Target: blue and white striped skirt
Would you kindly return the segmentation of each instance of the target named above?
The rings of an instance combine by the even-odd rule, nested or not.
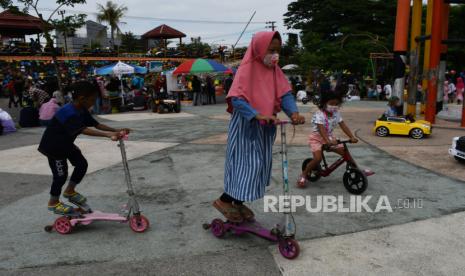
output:
[[[259,124],[257,120],[249,121],[241,116],[238,112],[234,111],[230,122],[225,164],[225,173],[224,177],[225,189],[225,193],[238,200],[245,201],[253,201],[264,197],[265,187],[269,185],[271,177],[272,163],[272,150],[274,142],[276,138],[276,126],[263,126]]]

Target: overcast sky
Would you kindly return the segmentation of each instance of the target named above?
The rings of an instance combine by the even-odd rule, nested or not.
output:
[[[283,14],[287,12],[287,6],[293,0],[232,0],[228,1],[218,0],[115,0],[116,3],[125,5],[128,9],[127,13],[128,17],[124,18],[121,28],[124,32],[130,31],[137,35],[141,35],[147,31],[161,24],[167,24],[185,33],[188,38],[201,36],[203,41],[210,43],[223,44],[229,45],[234,44],[242,30],[254,11],[257,13],[238,45],[246,46],[250,41],[252,33],[265,29],[265,21],[277,21],[277,29],[282,33],[290,32],[283,26]],[[87,11],[87,19],[96,20],[97,3],[105,4],[107,0],[87,0],[87,4],[65,9],[79,11]],[[56,8],[55,0],[39,0],[40,6],[44,15],[51,14],[46,10]],[[223,21],[244,22],[241,24],[197,23],[175,21],[187,19],[213,21]],[[138,19],[132,17],[144,17],[147,19]]]

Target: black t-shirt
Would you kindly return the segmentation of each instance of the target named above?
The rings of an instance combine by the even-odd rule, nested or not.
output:
[[[67,157],[70,152],[76,148],[74,142],[78,135],[87,127],[94,127],[99,124],[91,115],[87,109],[79,110],[71,103],[62,107],[55,115],[52,119],[50,124],[45,131],[42,137],[38,150],[46,156],[57,159],[63,159]]]

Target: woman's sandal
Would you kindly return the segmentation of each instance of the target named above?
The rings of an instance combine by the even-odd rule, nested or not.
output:
[[[239,223],[243,222],[243,218],[239,210],[236,206],[231,203],[222,202],[220,199],[215,200],[212,205],[221,213],[225,216],[225,218],[231,222]]]
[[[238,209],[244,220],[251,222],[255,220],[254,219],[255,215],[254,215],[253,211],[243,204],[233,204],[233,206],[234,206]]]

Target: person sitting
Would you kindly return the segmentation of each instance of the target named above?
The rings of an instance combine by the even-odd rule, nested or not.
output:
[[[388,103],[388,107],[386,111],[384,112],[384,116],[389,117],[396,117],[398,116],[397,109],[400,104],[400,100],[397,96],[393,96],[389,98]]]
[[[16,132],[16,129],[15,124],[11,116],[5,111],[0,108],[0,122],[1,134],[5,134],[9,133]]]

